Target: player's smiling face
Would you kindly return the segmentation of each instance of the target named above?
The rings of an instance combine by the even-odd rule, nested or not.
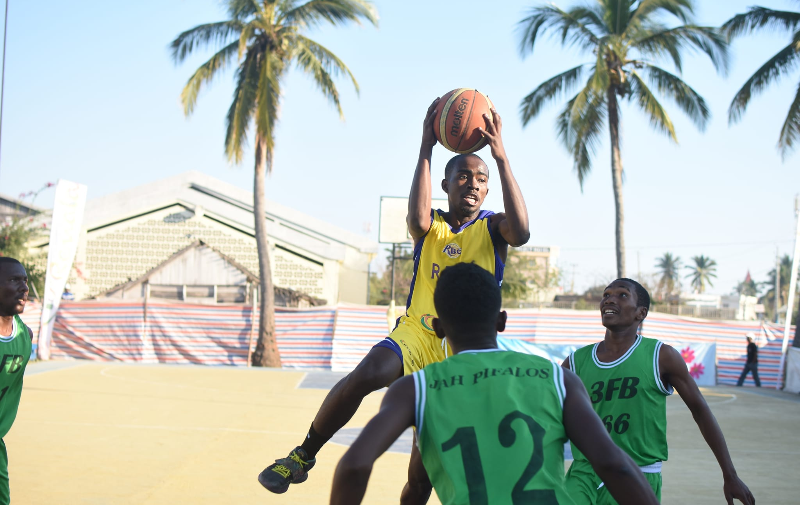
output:
[[[465,216],[469,216],[478,212],[488,192],[488,169],[478,156],[469,156],[460,160],[458,164],[454,167],[448,179],[442,181],[442,188],[448,195],[449,206],[451,211],[456,211]]]
[[[623,281],[614,281],[604,290],[600,304],[600,308],[603,325],[607,328],[624,328],[633,325],[638,325],[640,321],[644,319],[641,314],[643,307],[637,307],[637,299],[634,287],[630,283]]]
[[[27,274],[23,266],[17,263],[2,263],[0,266],[0,316],[10,316],[23,313],[28,297],[28,279]]]

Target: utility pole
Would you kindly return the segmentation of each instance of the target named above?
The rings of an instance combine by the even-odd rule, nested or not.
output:
[[[782,389],[783,385],[783,376],[788,346],[789,333],[792,317],[792,311],[794,304],[794,296],[797,285],[798,263],[800,251],[800,196],[796,196],[795,203],[796,230],[794,251],[793,251],[789,290],[787,297],[787,309],[785,321],[780,363],[778,374],[777,389]]]
[[[4,110],[4,92],[5,70],[6,48],[7,35],[8,5],[11,0],[6,0],[5,5],[4,32],[2,62],[2,77],[0,81],[0,144],[2,139],[2,117]]]
[[[779,306],[780,308],[780,262],[779,251],[776,246],[776,260],[775,275],[776,275],[774,284],[775,288],[774,296],[775,320],[776,324],[780,324]]]

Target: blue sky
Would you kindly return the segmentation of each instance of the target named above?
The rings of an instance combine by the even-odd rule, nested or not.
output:
[[[305,75],[292,71],[285,82],[274,169],[265,189],[270,199],[377,239],[379,196],[407,196],[416,160],[424,112],[433,98],[457,87],[475,87],[489,94],[503,118],[505,146],[531,215],[531,245],[558,245],[568,288],[574,271],[577,291],[614,277],[614,213],[607,134],[595,158],[592,172],[581,191],[567,154],[557,140],[553,122],[559,106],[548,107],[534,123],[523,129],[518,114],[519,101],[542,81],[591,57],[546,39],[526,60],[519,57],[516,24],[537,1],[376,1],[381,19],[379,29],[371,26],[315,29],[310,35],[343,58],[362,85],[359,97],[345,80],[339,82],[346,119],[343,123]],[[188,77],[211,53],[202,51],[177,68],[169,58],[168,44],[180,32],[201,23],[225,19],[223,3],[218,0],[142,0],[135,2],[10,1],[8,32],[0,192],[14,196],[62,178],[88,184],[90,199],[193,169],[245,188],[252,189],[252,152],[241,166],[231,166],[223,156],[224,119],[233,89],[233,68],[202,93],[194,116],[184,118],[178,97]],[[679,146],[652,130],[644,116],[631,106],[623,109],[627,267],[630,276],[654,272],[655,258],[668,251],[685,259],[704,253],[718,262],[718,278],[710,292],[728,294],[749,270],[759,282],[774,265],[775,249],[791,254],[794,232],[793,199],[800,189],[799,152],[782,162],[774,146],[800,75],[794,73],[753,101],[743,121],[729,128],[726,111],[732,96],[753,71],[790,40],[786,33],[745,37],[733,43],[730,75],[718,76],[706,57],[687,57],[682,77],[706,99],[714,115],[705,132],[700,132],[665,98],[680,140]],[[698,1],[697,23],[716,26],[755,3],[778,9],[797,9],[790,0]],[[485,208],[502,210],[499,179],[493,178]],[[441,171],[450,154],[439,146],[434,153],[434,173]],[[489,152],[481,152],[496,176]],[[52,191],[37,202],[49,206]],[[558,0],[565,8],[577,2]]]

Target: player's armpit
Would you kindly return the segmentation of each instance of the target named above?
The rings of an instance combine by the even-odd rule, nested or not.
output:
[[[379,413],[370,421],[340,461],[335,472],[331,494],[331,505],[341,505],[360,504],[366,490],[373,464],[407,428],[414,424],[415,400],[414,381],[412,376],[407,376],[395,382],[388,390],[382,402]]]
[[[565,358],[561,365],[562,367],[568,370],[571,370],[570,363],[570,358],[568,355],[567,358]]]
[[[568,437],[586,457],[611,494],[620,505],[658,505],[658,501],[645,477],[630,457],[614,444],[600,419],[592,408],[587,392],[578,376],[568,370],[564,370],[564,379],[566,390],[563,413],[564,426]]]

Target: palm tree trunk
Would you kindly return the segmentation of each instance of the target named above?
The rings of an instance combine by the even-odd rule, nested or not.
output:
[[[254,366],[281,367],[281,361],[275,334],[274,303],[274,288],[272,282],[265,212],[265,182],[267,166],[266,161],[266,140],[261,136],[257,134],[256,143],[256,157],[254,183],[254,207],[255,233],[259,263],[260,295],[260,315],[258,339],[256,349],[252,356],[252,362]]]
[[[616,212],[615,220],[616,224],[616,246],[617,278],[625,278],[625,262],[624,227],[624,216],[622,186],[622,173],[623,169],[620,146],[619,117],[619,107],[616,96],[616,90],[614,86],[609,86],[608,91],[608,113],[611,147],[611,156],[612,178]]]

